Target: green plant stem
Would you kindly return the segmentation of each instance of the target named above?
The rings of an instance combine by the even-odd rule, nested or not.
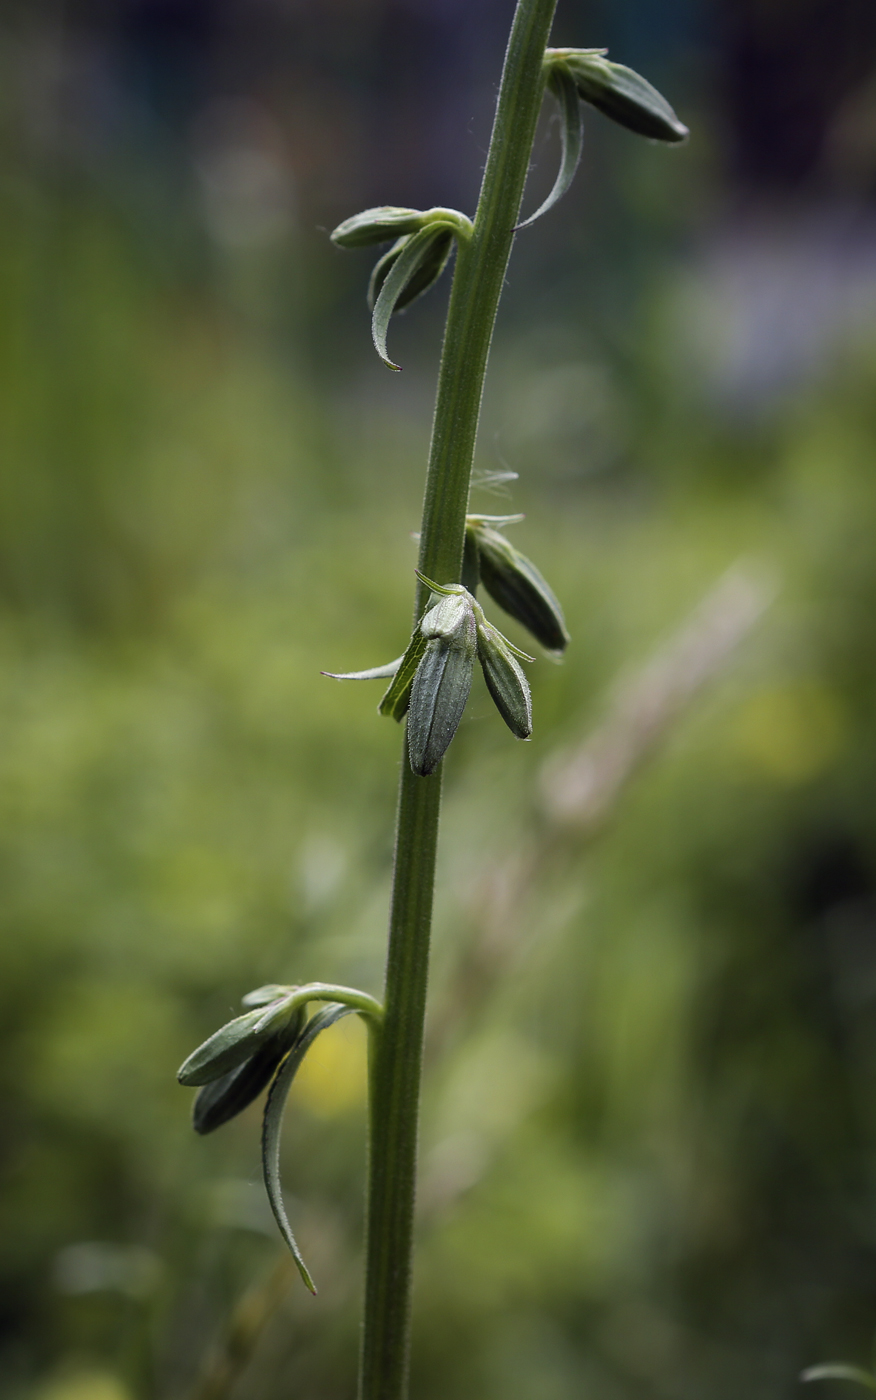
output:
[[[407,1389],[418,1118],[433,895],[441,790],[441,770],[424,779],[412,774],[404,747],[398,811],[394,875],[382,1031],[375,1035],[371,1069],[365,1304],[360,1383],[360,1400],[403,1400]],[[483,386],[493,328],[519,212],[544,86],[542,61],[557,0],[519,0],[508,44],[496,116],[471,241],[460,242],[443,346],[422,523],[419,569],[440,584],[460,578],[466,513]],[[417,587],[416,617],[425,602],[423,585]]]

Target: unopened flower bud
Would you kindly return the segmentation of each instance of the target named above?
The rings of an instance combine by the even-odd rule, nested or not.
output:
[[[419,231],[426,221],[426,214],[422,211],[393,206],[378,206],[361,212],[342,222],[330,235],[331,239],[337,246],[348,249],[360,247],[382,242]]]
[[[488,623],[479,621],[477,630],[478,644],[478,655],[488,689],[502,717],[515,736],[525,740],[531,736],[532,728],[531,696],[528,681],[504,637]]]
[[[426,648],[417,670],[411,691],[407,733],[409,757],[413,771],[420,776],[427,776],[434,771],[455,735],[470,692],[474,662],[477,652],[477,632],[472,597],[459,585],[455,585],[425,614],[420,624],[420,632],[426,639]]]
[[[570,640],[562,610],[555,595],[535,565],[482,517],[473,516],[468,519],[467,529],[473,536],[477,544],[481,582],[495,602],[530,631],[537,641],[548,650],[558,652],[564,650]]]
[[[650,139],[671,143],[684,141],[689,133],[668,102],[651,84],[630,68],[611,62],[604,56],[607,51],[566,49],[550,49],[545,52],[548,69],[561,65],[571,74],[581,98],[615,122],[634,132]]]

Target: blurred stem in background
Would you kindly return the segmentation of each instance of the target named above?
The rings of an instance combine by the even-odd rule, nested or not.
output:
[[[441,789],[441,771],[424,778],[414,774],[405,754],[402,769],[382,1034],[376,1040],[372,1069],[365,1310],[360,1380],[362,1400],[399,1400],[407,1390],[417,1134],[433,894]],[[489,152],[471,241],[460,241],[441,362],[421,533],[420,573],[442,583],[460,579],[470,479],[484,379],[494,323],[520,207],[544,86],[543,60],[556,0],[519,0],[511,31]],[[419,619],[429,591],[420,583],[417,591],[415,619]]]

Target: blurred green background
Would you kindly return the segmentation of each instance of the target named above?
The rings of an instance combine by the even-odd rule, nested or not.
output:
[[[478,690],[448,759],[424,1115],[413,1384],[416,1400],[716,1400],[797,1395],[800,1367],[837,1357],[867,1363],[876,1319],[876,65],[870,0],[561,0],[555,42],[605,45],[664,89],[695,134],[682,151],[653,147],[591,115],[582,170],[564,204],[518,239],[498,326],[479,447],[477,509],[527,512],[512,538],[543,567],[565,605],[573,642],[564,664],[531,666],[536,735],[518,746]],[[287,1268],[259,1185],[259,1110],[198,1141],[175,1067],[262,982],[333,979],[380,990],[400,731],[374,714],[380,687],[335,685],[318,672],[372,666],[402,651],[409,624],[417,527],[446,285],[393,323],[390,344],[405,373],[388,375],[371,350],[364,298],[370,259],[333,250],[324,231],[369,203],[474,205],[512,0],[12,0],[3,8],[0,98],[0,869],[2,1040],[0,1355],[3,1400],[339,1400],[353,1395],[360,1291],[364,1115],[363,1033],[348,1019],[321,1039],[291,1096],[283,1158],[290,1213],[321,1291],[313,1301]],[[560,820],[557,792],[593,727],[619,724],[616,686],[668,640],[734,564],[771,603],[684,712],[656,723],[649,762],[612,786],[600,820]],[[546,110],[526,206],[550,188],[558,141]]]

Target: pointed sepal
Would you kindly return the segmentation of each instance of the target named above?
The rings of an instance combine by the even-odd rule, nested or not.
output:
[[[338,673],[320,672],[323,676],[340,680],[365,680],[390,678],[395,676],[404,660],[404,655],[389,663],[371,669],[350,673]]]

